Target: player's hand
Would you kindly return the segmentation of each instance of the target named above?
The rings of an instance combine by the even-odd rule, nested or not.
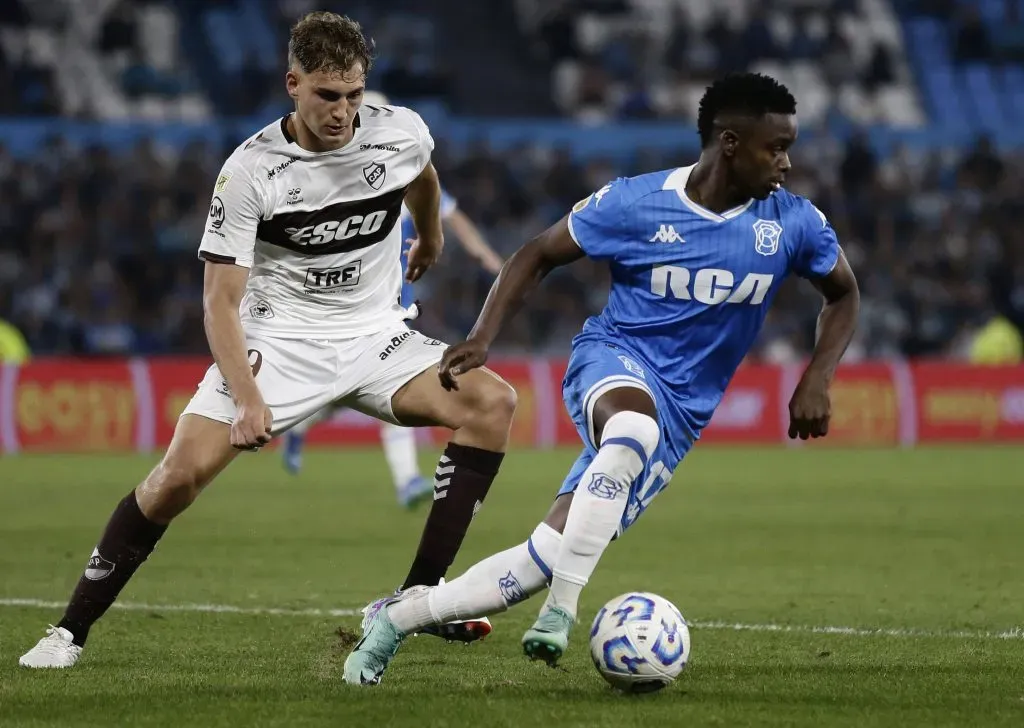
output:
[[[406,280],[411,283],[416,281],[432,266],[438,261],[443,247],[443,236],[422,236],[405,241],[411,246],[408,252],[408,262],[406,274]]]
[[[472,339],[447,348],[438,366],[439,379],[443,388],[449,391],[456,391],[460,389],[456,378],[466,372],[484,365],[488,357],[488,347],[479,341]]]
[[[794,392],[789,404],[790,422],[788,434],[791,439],[799,438],[803,440],[827,436],[831,410],[828,380],[823,376],[805,372]]]
[[[231,428],[230,439],[231,445],[237,449],[244,450],[257,450],[271,441],[272,416],[270,408],[260,399],[252,402],[238,402],[236,416]]]

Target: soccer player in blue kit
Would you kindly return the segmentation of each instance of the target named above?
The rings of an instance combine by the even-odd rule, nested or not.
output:
[[[504,266],[467,341],[449,348],[438,367],[443,386],[456,389],[459,375],[482,365],[503,323],[550,270],[586,257],[607,262],[613,279],[608,303],[599,315],[589,318],[575,339],[563,387],[564,400],[585,446],[543,522],[524,543],[481,561],[453,581],[434,587],[416,587],[369,605],[362,639],[345,663],[345,681],[376,685],[405,636],[445,621],[496,613],[550,586],[538,618],[521,640],[527,656],[554,664],[566,651],[581,592],[607,545],[630,527],[663,489],[710,419],[737,367],[753,345],[769,307],[783,280],[792,273],[809,280],[824,297],[814,352],[789,402],[789,437],[815,438],[827,435],[830,415],[829,385],[854,331],[859,307],[858,285],[827,219],[810,201],[787,192],[782,185],[791,166],[788,151],[797,137],[796,100],[782,84],[759,73],[726,76],[708,88],[699,106],[700,159],[692,166],[614,180],[575,205],[571,213],[514,254]]]

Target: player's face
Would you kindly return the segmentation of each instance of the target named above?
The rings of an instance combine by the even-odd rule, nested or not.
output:
[[[320,72],[308,73],[295,69],[289,71],[286,78],[289,95],[295,100],[297,116],[324,150],[337,149],[350,141],[353,135],[353,122],[362,102],[365,85],[365,72],[361,63],[356,63],[347,72]]]
[[[788,151],[797,138],[797,124],[794,115],[769,114],[749,126],[741,136],[733,163],[735,176],[740,185],[746,188],[746,194],[755,199],[764,199],[782,186],[791,167]]]

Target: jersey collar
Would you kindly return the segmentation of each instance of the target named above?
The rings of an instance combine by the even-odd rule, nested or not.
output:
[[[753,197],[742,205],[725,211],[720,214],[712,211],[698,204],[689,198],[685,191],[685,185],[696,164],[685,167],[678,168],[671,172],[663,184],[662,189],[676,192],[681,202],[693,212],[706,219],[716,222],[725,222],[743,214],[754,202]]]
[[[280,121],[280,130],[285,141],[289,144],[297,144],[296,139],[289,133],[287,122],[292,113],[290,113],[283,116]],[[352,144],[355,139],[355,135],[361,125],[360,115],[358,111],[353,119],[353,139],[345,146],[340,149],[345,149]],[[320,153],[304,151],[310,154],[323,154],[331,152]],[[341,150],[330,150],[336,152]]]

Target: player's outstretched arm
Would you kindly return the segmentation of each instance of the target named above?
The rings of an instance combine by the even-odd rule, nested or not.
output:
[[[241,449],[255,449],[270,441],[271,415],[256,384],[253,369],[249,364],[246,343],[238,312],[249,274],[249,268],[232,264],[207,261],[205,265],[203,305],[204,311],[204,326],[212,354],[236,404],[237,412],[231,431],[231,445]]]
[[[482,267],[490,273],[496,275],[500,272],[503,262],[502,258],[494,249],[490,247],[477,227],[468,216],[459,209],[455,209],[445,220],[459,242],[469,255],[479,262]]]
[[[486,361],[490,346],[506,320],[520,307],[525,298],[551,270],[582,258],[584,254],[569,232],[567,216],[522,247],[508,259],[490,290],[481,312],[466,341],[447,349],[439,365],[439,376],[445,389],[458,389],[456,378],[466,371],[482,366]]]
[[[804,439],[827,435],[831,410],[828,390],[839,362],[851,340],[855,330],[859,309],[859,290],[855,276],[844,254],[840,251],[836,265],[828,275],[810,280],[823,296],[825,302],[818,319],[816,343],[811,359],[794,393],[789,405],[790,417],[789,437]]]
[[[409,250],[406,278],[409,282],[415,282],[439,259],[443,246],[443,236],[440,212],[441,190],[438,175],[432,163],[428,162],[422,171],[408,187],[405,197],[405,203],[412,217],[416,232],[416,239]]]

